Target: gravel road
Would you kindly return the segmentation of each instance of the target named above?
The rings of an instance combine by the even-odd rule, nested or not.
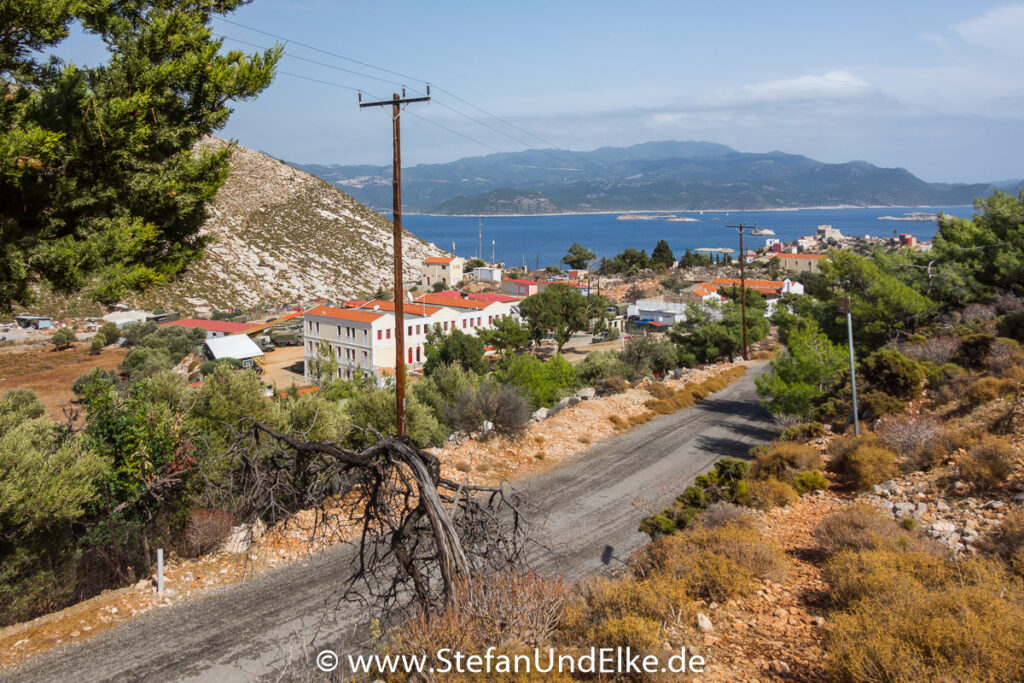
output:
[[[242,681],[266,677],[290,662],[311,659],[319,648],[347,640],[365,614],[345,604],[336,609],[337,597],[330,595],[339,571],[344,571],[347,548],[335,548],[311,559],[270,573],[254,581],[223,588],[197,600],[154,611],[78,645],[53,650],[0,677],[0,682],[181,680]],[[579,454],[552,471],[516,484],[526,491],[537,516],[537,535],[546,548],[531,552],[531,562],[540,569],[574,578],[616,566],[646,540],[636,529],[640,518],[665,504],[721,456],[744,456],[751,445],[771,439],[777,431],[769,415],[758,405],[753,379],[767,367],[761,363],[732,385],[687,410],[657,419]]]

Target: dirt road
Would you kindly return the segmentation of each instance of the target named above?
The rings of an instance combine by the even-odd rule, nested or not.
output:
[[[346,606],[334,611],[338,598],[332,595],[349,552],[347,548],[335,548],[311,559],[242,584],[234,585],[195,601],[151,613],[79,645],[51,651],[0,677],[0,681],[202,680],[207,681],[241,681],[264,677],[324,646],[342,650],[338,643],[352,642],[352,633],[366,612]],[[622,560],[646,540],[636,529],[641,517],[664,504],[716,460],[725,455],[744,456],[752,444],[770,439],[777,432],[769,415],[758,404],[753,381],[766,367],[761,363],[729,387],[689,409],[657,419],[568,460],[562,467],[516,484],[528,494],[541,525],[536,534],[550,545],[548,550],[532,552],[531,560],[541,570],[576,577],[599,571]]]

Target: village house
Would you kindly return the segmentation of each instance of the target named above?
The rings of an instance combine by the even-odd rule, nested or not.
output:
[[[808,254],[804,253],[788,254],[783,253],[778,255],[780,259],[782,267],[787,270],[799,273],[804,272],[820,272],[820,263],[824,260],[828,258],[826,254]]]
[[[715,287],[709,286],[708,283],[698,283],[684,289],[679,295],[680,299],[684,302],[702,303],[715,302],[719,302],[723,299],[717,292]]]
[[[455,328],[467,334],[476,335],[478,329],[493,327],[494,321],[503,316],[519,317],[513,311],[514,302],[490,301],[481,301],[472,299],[441,296],[434,294],[424,294],[417,298],[417,302],[453,309],[458,315]]]
[[[403,307],[403,317],[406,327],[406,332],[404,340],[407,365],[414,367],[422,364],[426,361],[425,346],[428,332],[435,327],[443,332],[448,332],[455,328],[459,315],[455,309],[441,306],[429,305],[424,302],[406,301]],[[395,315],[395,305],[394,301],[373,300],[365,303],[360,309],[384,313],[391,316]],[[390,325],[393,330],[395,321],[393,316]]]
[[[536,281],[517,279],[506,279],[501,280],[501,293],[521,297],[525,297],[537,294],[540,290],[540,283]]]
[[[379,375],[378,368],[395,368],[394,317],[381,311],[336,308],[320,304],[303,315],[305,375],[308,380],[313,380],[315,364],[319,360],[323,345],[328,348],[337,362],[337,374],[340,379],[350,379],[358,372]]]
[[[264,353],[260,348],[251,338],[244,334],[237,334],[213,338],[208,338],[204,345],[203,354],[209,360],[234,359],[239,361],[243,368],[251,368],[261,373],[264,371]]]
[[[422,261],[422,274],[420,282],[422,287],[429,288],[438,283],[442,284],[448,287],[452,287],[463,280],[464,276],[463,272],[465,260],[460,257],[428,257]]]

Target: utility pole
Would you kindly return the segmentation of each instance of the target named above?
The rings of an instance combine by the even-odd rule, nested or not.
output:
[[[851,377],[852,403],[854,430],[855,435],[859,437],[859,422],[857,398],[855,361],[853,336],[852,329],[852,310],[850,297],[841,297],[837,299],[837,311],[847,317],[849,358]]]
[[[743,359],[748,361],[747,327],[746,318],[745,287],[745,255],[743,243],[744,230],[754,228],[756,228],[756,222],[754,226],[749,226],[742,223],[738,225],[726,225],[725,227],[737,229],[739,236],[741,296],[742,341],[743,345]]]
[[[478,259],[482,259],[482,218],[478,218],[478,249],[476,255]]]
[[[395,92],[391,100],[363,103],[359,92],[359,108],[391,106],[393,126],[393,229],[394,255],[396,350],[396,427],[398,436],[406,436],[405,386],[406,380],[403,275],[401,184],[400,116],[404,105],[411,103],[430,101],[429,86],[427,84],[427,97],[406,98],[403,87],[402,98]]]

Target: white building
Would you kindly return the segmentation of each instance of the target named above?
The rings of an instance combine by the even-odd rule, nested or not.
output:
[[[513,309],[518,302],[484,301],[452,297],[439,294],[425,294],[417,298],[417,302],[433,306],[437,306],[451,309],[457,313],[456,328],[467,334],[476,335],[479,329],[493,327],[494,322],[501,317],[509,315],[518,318],[518,308]]]
[[[680,302],[670,302],[655,300],[639,300],[635,304],[631,304],[627,311],[627,316],[641,320],[651,320],[667,326],[671,326],[678,322],[686,319],[685,312],[688,304]]]
[[[484,282],[500,283],[502,279],[502,269],[497,267],[492,267],[486,266],[482,267],[474,268],[471,272],[473,279],[477,281]]]
[[[337,373],[340,379],[350,379],[359,371],[369,374],[380,374],[377,368],[395,368],[395,349],[393,316],[377,311],[350,309],[342,309],[320,305],[304,313],[304,354],[306,379],[312,379],[313,364],[318,361],[323,347],[328,348],[338,364]]]
[[[203,350],[205,357],[210,360],[218,360],[228,358],[232,358],[240,361],[243,368],[252,368],[262,373],[264,369],[264,353],[252,339],[243,333],[233,335],[206,339]]]

